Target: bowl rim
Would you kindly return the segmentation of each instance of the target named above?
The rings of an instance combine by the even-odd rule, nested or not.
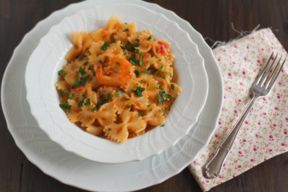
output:
[[[192,41],[188,33],[179,27],[183,32],[185,32],[191,43],[196,49],[197,55],[201,60],[199,66],[202,70],[205,79],[203,83],[206,87],[206,91],[204,93],[202,100],[202,106],[200,106],[196,116],[195,115],[194,121],[191,125],[182,136],[175,140],[170,145],[163,148],[147,155],[135,154],[137,155],[133,157],[125,155],[121,158],[117,157],[112,159],[110,154],[108,158],[106,157],[100,156],[100,158],[94,158],[95,156],[92,157],[88,154],[92,152],[87,152],[87,151],[83,153],[83,148],[78,146],[74,149],[75,145],[71,145],[71,143],[66,141],[64,142],[62,141],[62,137],[58,135],[55,135],[44,128],[48,125],[44,125],[39,118],[37,107],[34,102],[31,93],[30,87],[28,83],[29,74],[29,64],[31,60],[35,55],[36,51],[44,40],[47,35],[54,29],[62,24],[68,19],[72,18],[80,14],[89,10],[95,10],[96,7],[102,7],[105,5],[99,5],[101,6],[96,6],[92,8],[87,9],[83,9],[78,12],[74,14],[64,18],[61,22],[53,26],[46,35],[42,37],[38,45],[33,52],[30,57],[26,68],[25,77],[25,84],[27,91],[26,98],[28,102],[30,107],[31,113],[34,117],[42,130],[48,135],[50,139],[59,144],[66,150],[74,153],[81,156],[94,161],[109,163],[119,163],[134,160],[141,160],[146,158],[154,154],[158,154],[172,145],[176,143],[188,133],[191,128],[196,122],[205,104],[208,92],[208,79],[206,71],[204,64],[204,60],[201,55],[196,44]],[[176,22],[172,21],[162,14],[157,13],[162,17],[163,17],[169,21],[174,23],[178,25]],[[142,9],[146,9],[146,11],[151,11],[147,9],[140,6],[133,5],[129,5],[130,6],[137,7]],[[118,149],[120,148],[118,143],[117,145],[113,145]],[[77,128],[82,132],[86,134],[87,133]],[[137,140],[142,137],[136,137]],[[105,153],[105,150],[100,153]],[[100,139],[97,136],[96,139]],[[121,143],[120,146],[124,146]],[[128,5],[123,5],[127,7]],[[77,141],[80,141],[75,138]],[[93,136],[95,140],[95,136]],[[143,134],[146,135],[147,133]]]

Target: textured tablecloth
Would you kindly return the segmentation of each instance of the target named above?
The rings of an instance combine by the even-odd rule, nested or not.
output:
[[[254,32],[240,39],[234,40],[224,45],[215,48],[213,52],[218,62],[222,73],[224,86],[224,98],[223,105],[216,129],[212,138],[208,145],[201,150],[189,167],[191,172],[199,184],[203,191],[207,191],[216,186],[241,174],[259,164],[275,156],[288,151],[288,65],[286,63],[274,87],[271,91],[269,95],[257,100],[248,116],[242,126],[232,148],[225,161],[220,176],[214,179],[205,179],[202,174],[201,168],[215,149],[227,135],[243,111],[251,96],[249,90],[260,69],[266,62],[272,52],[278,53],[284,56],[287,54],[283,47],[270,29],[263,29]]]

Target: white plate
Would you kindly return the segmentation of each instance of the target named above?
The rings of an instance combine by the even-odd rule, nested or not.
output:
[[[67,150],[85,158],[99,162],[108,163],[120,163],[135,160],[142,160],[150,156],[161,152],[174,144],[186,135],[196,122],[205,103],[208,92],[208,79],[204,65],[204,61],[198,50],[197,46],[191,39],[188,33],[181,29],[177,23],[168,19],[165,15],[151,11],[143,7],[135,5],[95,5],[95,7],[83,10],[71,16],[65,18],[58,24],[52,27],[50,31],[43,37],[29,59],[26,69],[25,82],[27,93],[27,99],[30,106],[32,115],[34,116],[42,130],[47,133],[51,140],[59,144]],[[130,139],[125,144],[116,144],[106,139],[94,136],[84,131],[69,121],[65,113],[61,110],[55,85],[58,76],[57,73],[62,67],[65,62],[64,58],[67,52],[72,45],[68,37],[75,31],[92,31],[103,26],[111,15],[116,15],[126,22],[135,22],[140,30],[148,29],[152,31],[156,38],[160,38],[165,39],[171,43],[172,51],[175,56],[175,64],[178,74],[178,83],[183,90],[174,103],[163,127],[158,127],[140,136]]]
[[[30,32],[25,37],[15,50],[3,77],[1,92],[2,105],[8,128],[12,135],[17,145],[23,152],[29,160],[37,166],[45,173],[57,179],[62,182],[73,186],[92,191],[128,191],[135,190],[150,186],[159,183],[172,176],[178,173],[188,165],[198,152],[208,141],[214,130],[215,125],[222,103],[223,90],[220,72],[211,50],[207,45],[201,35],[192,28],[190,24],[174,14],[173,12],[163,9],[157,5],[135,0],[124,0],[121,2],[136,4],[144,6],[151,10],[163,13],[170,19],[175,21],[184,29],[189,32],[190,36],[198,45],[201,53],[205,59],[205,64],[209,80],[209,90],[208,99],[201,114],[197,125],[193,127],[193,131],[174,146],[157,156],[153,156],[143,161],[118,164],[113,165],[93,162],[79,157],[71,153],[65,151],[58,145],[50,141],[47,135],[37,127],[37,123],[29,112],[29,107],[25,98],[26,92],[24,84],[25,61],[28,61],[28,58],[38,43],[40,38],[47,33],[51,26],[59,22],[63,17],[73,14],[81,9],[87,8],[96,3],[118,3],[118,0],[106,0],[105,2],[100,0],[91,0],[71,5],[54,13],[40,23]]]

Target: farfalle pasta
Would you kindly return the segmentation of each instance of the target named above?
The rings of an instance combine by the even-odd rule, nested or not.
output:
[[[174,101],[181,91],[181,88],[177,85],[173,67],[174,59],[170,45],[167,41],[154,39],[150,31],[137,31],[134,23],[124,23],[116,17],[111,17],[104,27],[92,32],[74,32],[71,36],[71,41],[73,45],[66,56],[66,63],[58,73],[59,78],[56,84],[56,88],[59,94],[60,106],[64,111],[71,122],[76,124],[85,131],[96,136],[104,137],[118,143],[124,143],[129,138],[140,135],[158,126],[163,125],[170,109]]]

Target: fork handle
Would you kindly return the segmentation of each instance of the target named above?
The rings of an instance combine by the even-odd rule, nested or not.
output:
[[[252,107],[257,97],[253,95],[253,97],[250,101],[241,117],[235,126],[224,141],[218,148],[216,152],[211,158],[204,166],[202,171],[205,178],[212,179],[218,176],[221,170],[224,160],[225,162],[226,157],[230,150],[233,144],[239,130],[241,126]]]

